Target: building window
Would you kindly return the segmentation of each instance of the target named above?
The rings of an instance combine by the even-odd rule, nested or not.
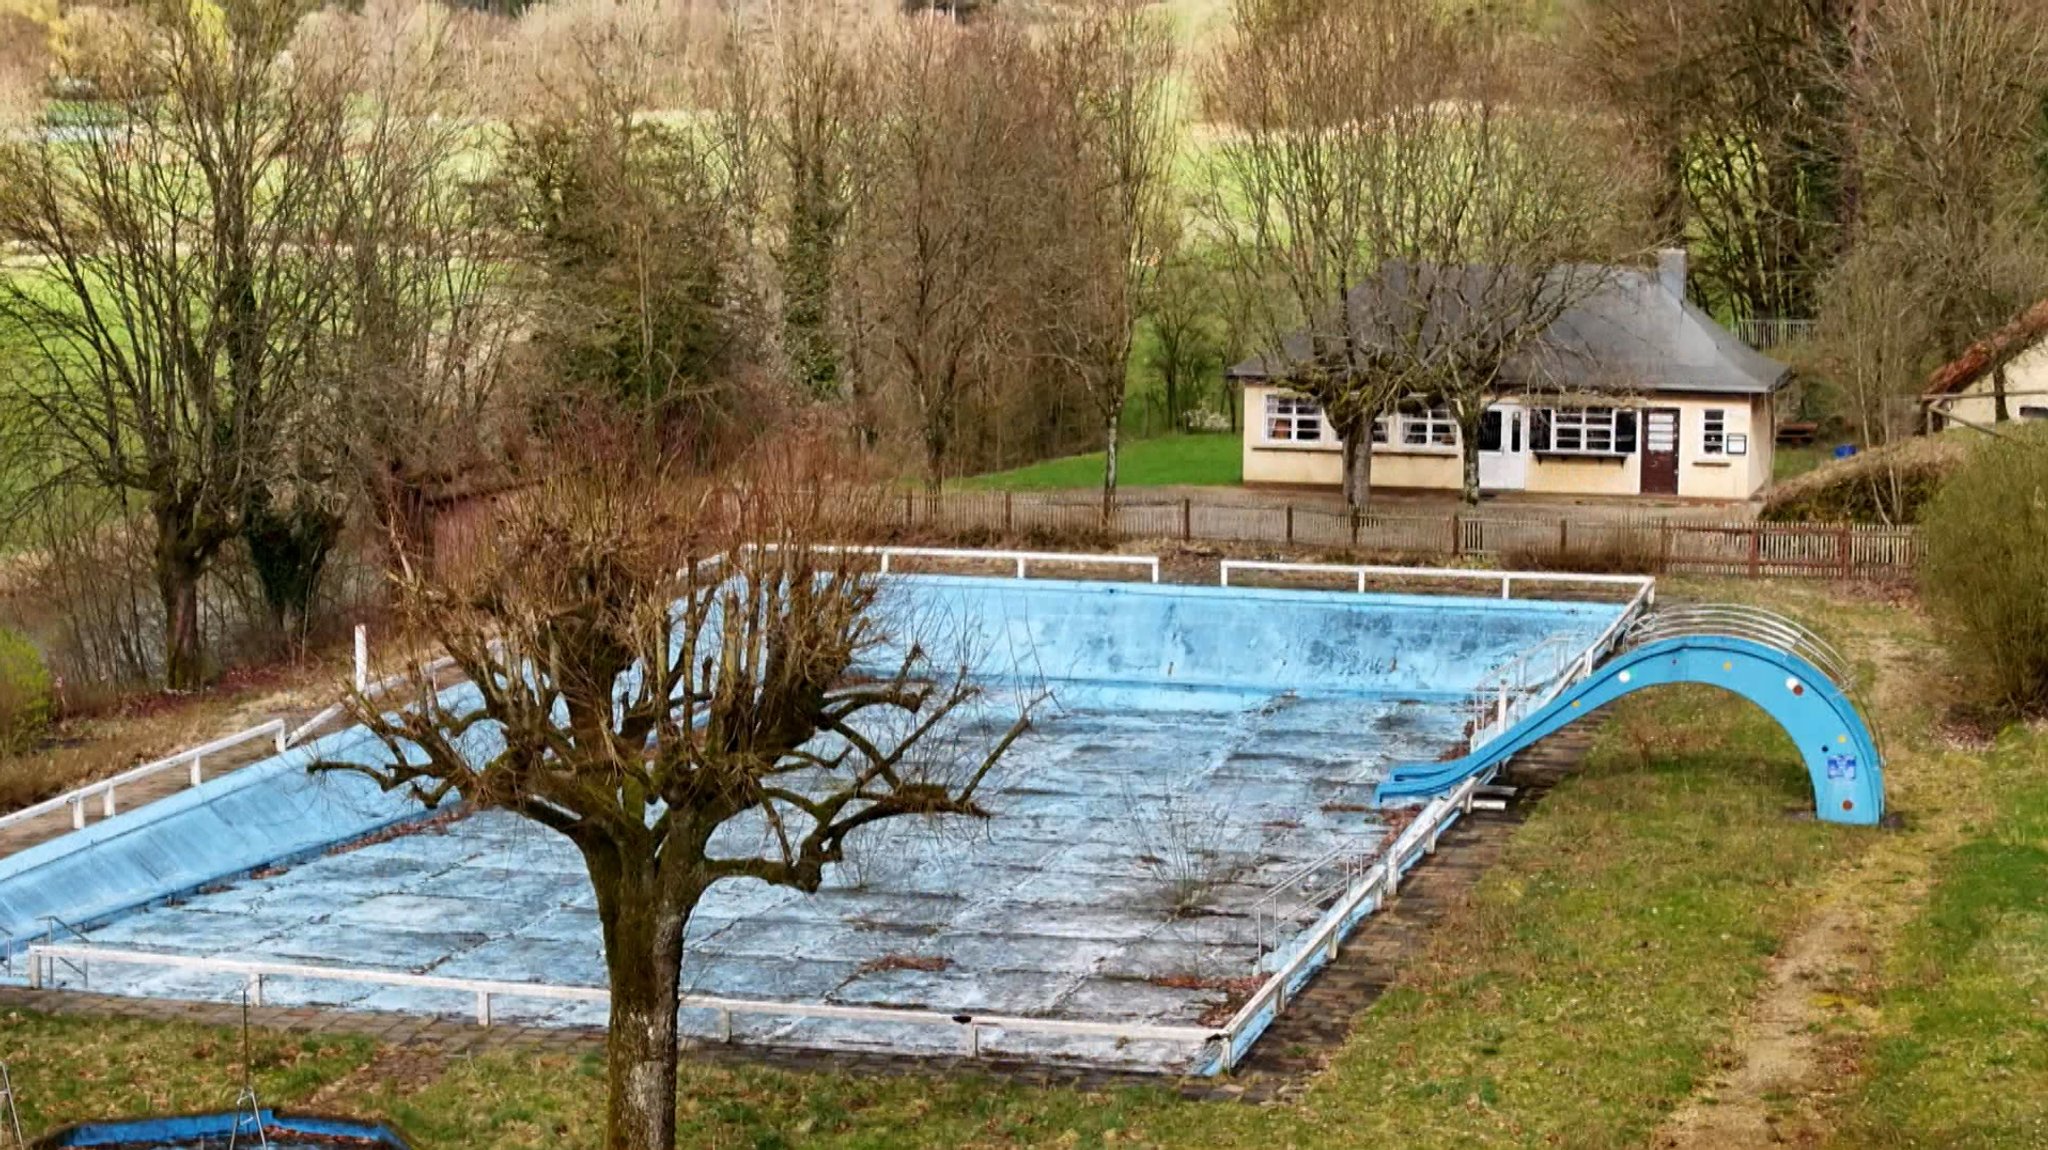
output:
[[[2048,407],[2036,406],[2020,406],[2019,411],[2019,419],[2029,421],[2048,421]]]
[[[1532,447],[1536,453],[1612,457],[1633,455],[1637,448],[1637,413],[1630,409],[1607,407],[1539,409],[1533,422]]]
[[[1401,434],[1400,441],[1404,446],[1456,447],[1458,443],[1458,428],[1447,407],[1434,407],[1425,411],[1412,413],[1402,413],[1399,417]]]
[[[1324,420],[1319,405],[1312,400],[1289,395],[1269,394],[1265,398],[1266,416],[1266,438],[1268,442],[1283,443],[1316,443],[1322,441]]]
[[[1721,456],[1726,454],[1727,440],[1727,422],[1725,409],[1707,409],[1704,413],[1702,447],[1702,454],[1708,456]]]

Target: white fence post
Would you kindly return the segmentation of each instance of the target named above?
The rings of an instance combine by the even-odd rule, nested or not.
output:
[[[367,630],[366,625],[357,624],[354,629],[354,682],[355,690],[360,693],[366,690],[369,681],[368,668]]]

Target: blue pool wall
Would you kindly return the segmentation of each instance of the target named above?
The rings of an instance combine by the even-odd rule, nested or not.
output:
[[[1203,688],[1311,695],[1365,693],[1424,698],[1466,695],[1499,664],[1559,632],[1580,636],[1576,649],[1587,647],[1624,609],[1621,604],[1245,588],[918,576],[905,579],[884,609],[910,613],[895,630],[919,638],[940,666],[957,656],[983,681]],[[892,644],[868,656],[875,667],[886,666],[901,653]]]
[[[1589,643],[1622,609],[1612,604],[932,576],[893,576],[882,596],[894,633],[917,636],[940,667],[958,663],[996,687],[1052,683],[1061,694],[1140,691],[1147,697],[1216,688],[1267,693],[1377,693],[1419,698],[1463,696],[1494,667],[1552,634],[1572,633]],[[307,771],[314,761],[382,763],[389,753],[367,730],[356,726],[0,860],[0,954],[18,953],[45,934],[47,915],[80,929],[271,866],[291,863],[427,814],[406,791],[384,792],[365,776]],[[496,729],[484,723],[467,733],[465,751],[485,758],[499,746]],[[452,710],[474,705],[476,689],[464,683],[441,696]],[[899,653],[884,643],[864,660],[875,670],[892,670]]]

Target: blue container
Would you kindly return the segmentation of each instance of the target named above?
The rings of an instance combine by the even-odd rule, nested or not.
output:
[[[238,1148],[261,1145],[247,1111],[240,1114],[241,1130],[236,1136],[237,1114],[229,1113],[178,1116],[86,1123],[58,1131],[30,1143],[38,1150],[95,1146],[151,1147],[163,1150],[195,1150],[227,1147],[232,1139]],[[266,1109],[260,1112],[264,1136],[272,1150],[287,1150],[300,1146],[374,1148],[378,1150],[406,1150],[407,1143],[387,1127],[379,1124],[307,1115],[280,1114]]]
[[[1833,454],[1835,459],[1846,459],[1858,454],[1858,448],[1853,444],[1840,444],[1835,447]]]

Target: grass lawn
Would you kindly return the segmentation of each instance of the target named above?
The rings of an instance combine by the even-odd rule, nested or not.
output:
[[[1124,441],[1119,452],[1120,487],[1187,486],[1236,486],[1242,483],[1242,445],[1240,436],[1229,434],[1185,434]],[[961,489],[1031,491],[1098,488],[1103,480],[1104,455],[1099,452],[1042,461],[1018,469],[964,478],[952,484]]]
[[[1781,732],[1746,704],[1711,691],[1673,688],[1622,704],[1584,767],[1538,807],[1468,904],[1449,912],[1423,956],[1365,1018],[1334,1064],[1299,1101],[1265,1107],[1187,1102],[1150,1088],[1095,1095],[973,1079],[890,1079],[687,1063],[683,1074],[683,1145],[710,1147],[1117,1147],[1640,1146],[1736,1057],[1752,1006],[1773,982],[1774,958],[1810,932],[1819,908],[1845,900],[1859,909],[1842,974],[1807,992],[1822,1053],[1812,1094],[1820,1140],[1859,1145],[2042,1145],[2048,1111],[2048,733],[2011,735],[1988,760],[1943,747],[1936,720],[1945,690],[1924,624],[1910,608],[1816,586],[1668,584],[1669,596],[1760,599],[1824,624],[1864,669],[1888,738],[1888,781],[1906,830],[1862,831],[1812,822],[1808,785]],[[360,1043],[265,1039],[257,1056],[266,1102],[387,1116],[429,1148],[594,1146],[602,1113],[602,1070],[594,1059],[504,1055],[451,1059]],[[230,1105],[236,1082],[233,1036],[180,1025],[21,1016],[0,1019],[0,1059],[11,1063],[30,1131],[109,1112]]]
[[[1780,446],[1775,449],[1773,479],[1779,481],[1808,473],[1833,458],[1833,446],[1810,445],[1803,447],[1792,447]]]

